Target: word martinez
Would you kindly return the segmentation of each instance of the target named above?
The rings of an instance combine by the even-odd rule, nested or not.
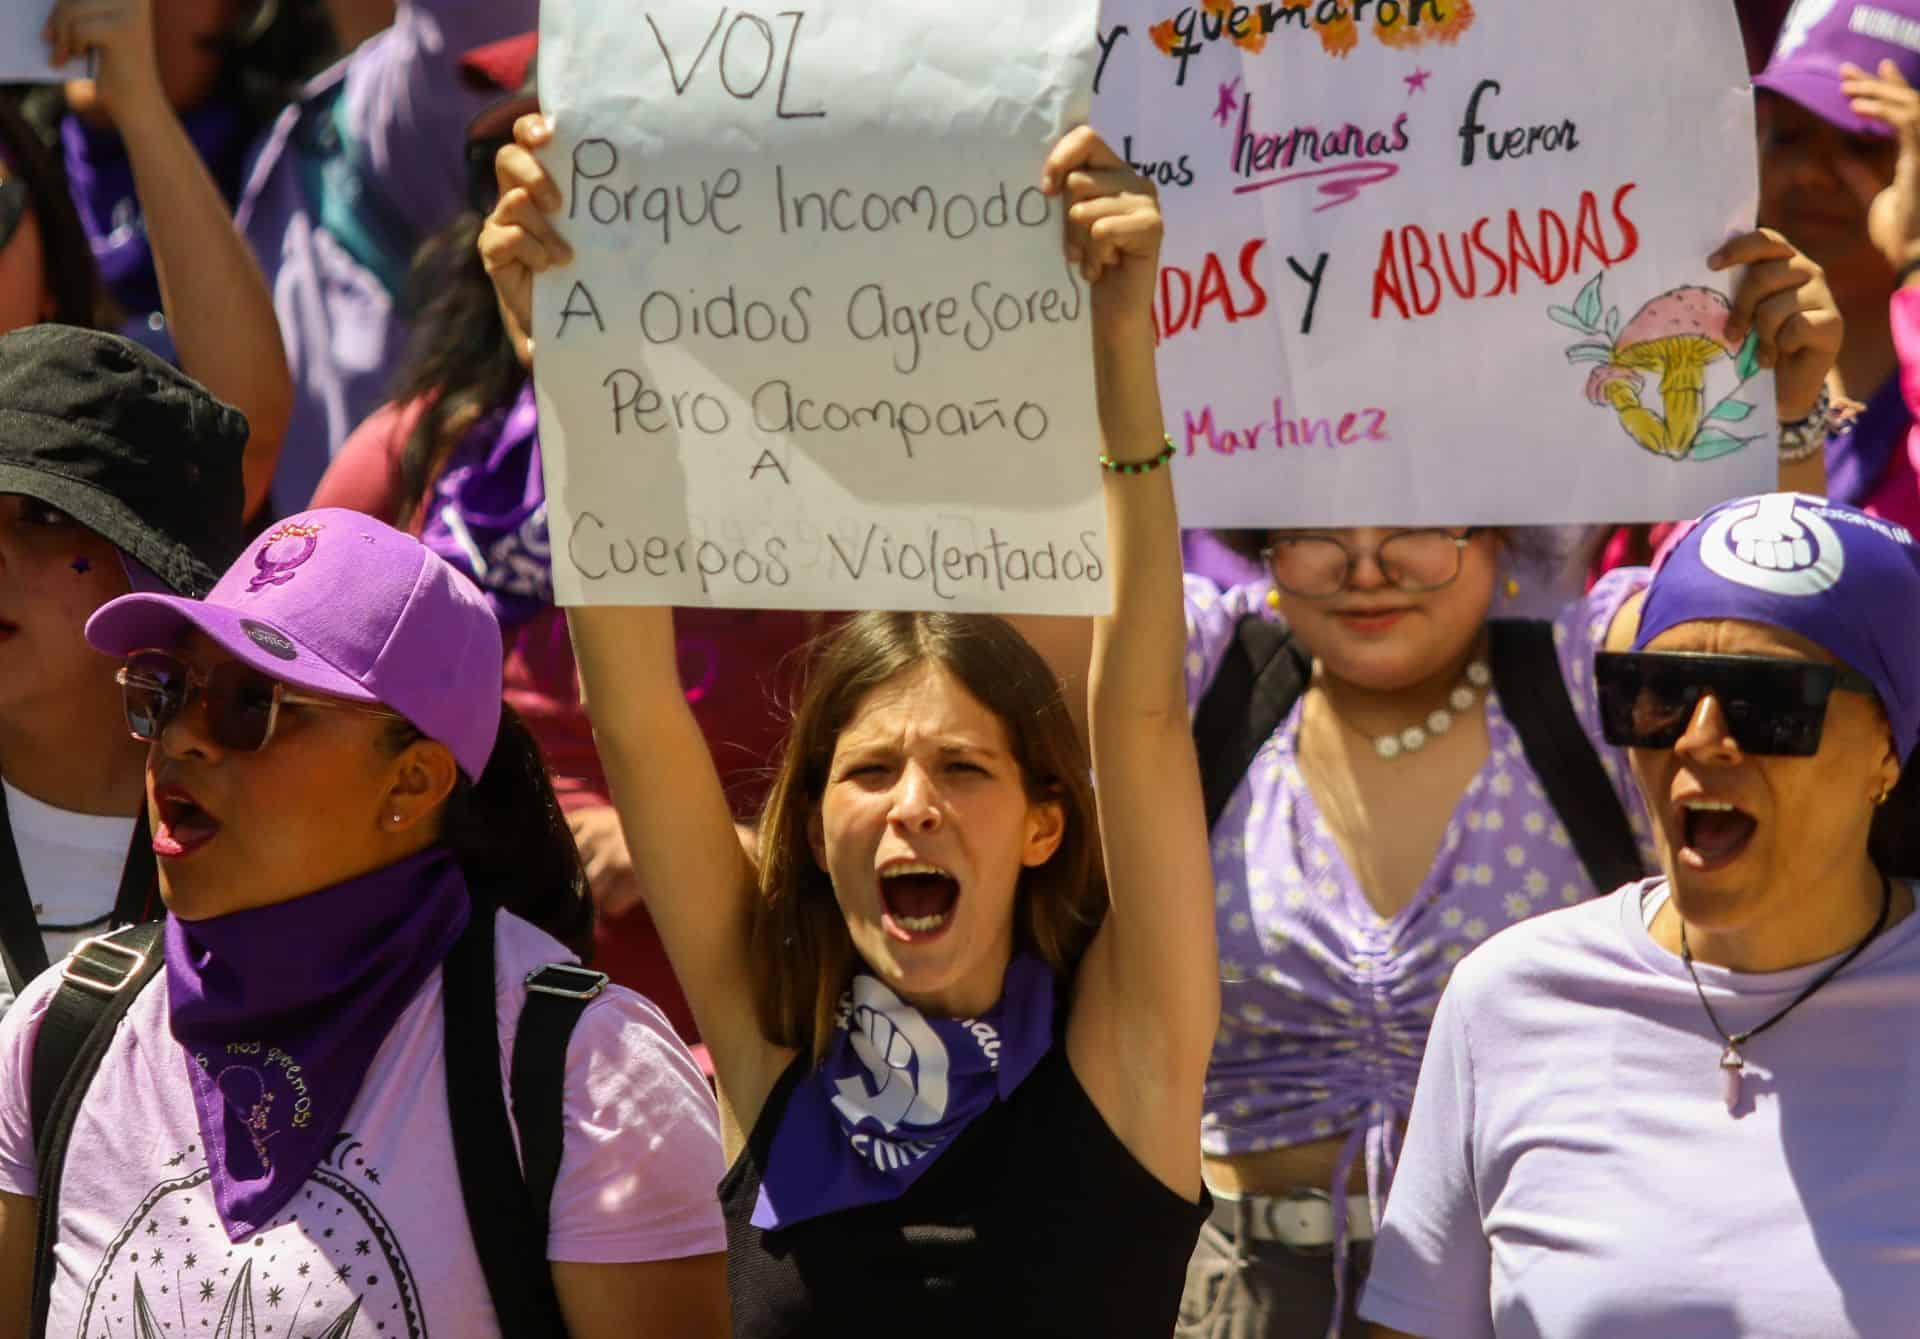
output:
[[[1253,38],[1262,38],[1289,26],[1303,33],[1350,19],[1358,26],[1371,19],[1385,30],[1414,30],[1427,21],[1437,25],[1449,23],[1456,0],[1274,0],[1268,3],[1190,6],[1183,8],[1169,20],[1174,40],[1165,52],[1180,64],[1174,84],[1184,86],[1190,61],[1210,44],[1224,39],[1238,43]]]

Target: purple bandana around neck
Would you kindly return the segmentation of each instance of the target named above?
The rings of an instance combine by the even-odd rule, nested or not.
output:
[[[421,541],[474,582],[486,598],[504,628],[525,623],[554,604],[545,492],[534,389],[530,379],[511,402],[476,422],[454,448],[427,498]]]
[[[466,882],[450,852],[436,846],[381,870],[290,901],[192,923],[167,918],[165,952],[171,1031],[182,1047],[218,1211],[230,1239],[237,1242],[264,1227],[283,1209],[332,1147],[369,1067],[393,1024],[458,938],[471,916]]]
[[[73,199],[103,280],[117,302],[137,324],[161,307],[157,277],[125,145],[116,130],[90,128],[76,115],[66,116],[61,124],[64,158]],[[217,96],[181,116],[182,125],[231,206],[237,198],[248,147],[248,121],[238,100]]]
[[[1663,633],[1688,621],[1739,620],[1780,628],[1807,638],[1874,683],[1903,758],[1911,758],[1920,739],[1920,580],[1920,549],[1906,529],[1828,500],[1800,494],[1769,494],[1725,503],[1704,515],[1669,552],[1650,583],[1633,650],[1644,650]]]
[[[752,1225],[769,1231],[842,1210],[895,1199],[907,1191],[971,1122],[1015,1091],[1052,1047],[1054,990],[1053,973],[1038,957],[1022,952],[1009,963],[1000,1002],[980,1019],[927,1018],[871,975],[858,974],[842,1004],[838,1030],[822,1064],[797,1084],[772,1141]]]

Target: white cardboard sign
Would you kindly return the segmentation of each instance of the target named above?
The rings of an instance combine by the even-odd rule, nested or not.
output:
[[[1753,223],[1756,183],[1751,97],[1734,10],[1723,0],[1615,0],[1600,8],[1570,0],[1109,0],[1103,13],[1094,124],[1160,186],[1169,229],[1157,306],[1161,366],[1183,522],[1211,526],[1606,522],[1672,518],[1775,485],[1772,376],[1723,334],[1731,276],[1707,270],[1708,253]]]
[[[637,603],[778,608],[896,608],[1086,613],[1110,604],[1087,317],[1090,292],[1061,258],[1061,205],[1037,190],[1044,155],[1063,130],[1085,119],[1096,52],[1095,0],[1008,0],[999,7],[878,5],[862,0],[809,0],[758,9],[701,0],[549,0],[543,4],[539,86],[557,135],[545,161],[567,199],[558,221],[577,259],[536,283],[536,366],[557,595],[561,603]]]

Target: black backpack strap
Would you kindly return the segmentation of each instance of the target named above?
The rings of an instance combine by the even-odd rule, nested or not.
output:
[[[37,1166],[37,1227],[31,1335],[38,1339],[44,1335],[53,1278],[52,1253],[58,1230],[60,1189],[73,1126],[98,1068],[117,1031],[118,1022],[163,964],[162,921],[151,921],[83,942],[64,966],[61,984],[53,993],[35,1041],[30,1072],[30,1097]]]
[[[560,1163],[566,1039],[581,1010],[607,979],[599,974],[569,969],[597,979],[589,993],[583,980],[548,977],[554,967],[533,974],[513,1056],[514,1106],[526,1155],[526,1177],[510,1174],[521,1163],[502,1086],[495,983],[495,916],[480,907],[443,965],[443,985],[448,1093],[453,1144],[469,1226],[502,1333],[521,1339],[564,1339],[566,1332],[547,1262],[547,1233],[552,1187]]]
[[[1216,824],[1252,762],[1304,692],[1311,678],[1311,660],[1286,630],[1253,614],[1241,618],[1216,677],[1197,707],[1192,725],[1202,778],[1208,830]]]
[[[13,992],[17,996],[29,982],[47,969],[49,963],[5,805],[0,801],[0,951],[4,952],[6,968]]]
[[[522,1164],[540,1238],[544,1243],[550,1221],[551,1200],[561,1164],[564,1130],[563,1105],[568,1042],[585,1007],[609,984],[608,975],[571,963],[554,963],[539,968],[526,979],[528,994],[521,1014],[513,1050],[510,1084],[514,1122],[519,1133]]]
[[[10,983],[16,995],[50,964],[4,803],[0,805],[0,945]],[[157,874],[144,802],[136,819],[109,924],[114,927],[136,925],[156,917]]]
[[[1492,669],[1496,691],[1556,814],[1568,831],[1575,852],[1599,892],[1608,893],[1647,874],[1624,808],[1573,708],[1554,646],[1552,624],[1542,620],[1495,620],[1490,626]]]

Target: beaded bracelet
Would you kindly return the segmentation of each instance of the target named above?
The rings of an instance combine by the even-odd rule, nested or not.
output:
[[[1827,389],[1823,386],[1813,411],[1803,419],[1780,425],[1778,458],[1782,463],[1795,464],[1810,459],[1824,451],[1828,434],[1831,414],[1831,398]]]
[[[1166,435],[1164,449],[1149,460],[1129,463],[1118,461],[1103,453],[1098,459],[1099,466],[1108,472],[1126,475],[1135,475],[1147,473],[1160,469],[1174,457],[1176,451],[1172,436]]]

